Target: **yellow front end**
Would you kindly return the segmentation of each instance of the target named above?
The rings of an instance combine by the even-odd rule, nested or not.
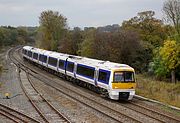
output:
[[[135,94],[136,83],[135,82],[135,73],[133,68],[128,68],[124,69],[119,69],[113,70],[113,79],[111,84],[112,88],[111,93],[109,94],[112,99],[120,99],[131,100]]]
[[[136,87],[136,83],[132,82],[134,83],[112,83],[112,89],[135,89]]]

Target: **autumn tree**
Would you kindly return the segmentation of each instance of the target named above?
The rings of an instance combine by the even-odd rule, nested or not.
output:
[[[164,75],[168,73],[168,72],[171,73],[171,81],[174,82],[176,81],[176,79],[175,75],[178,70],[179,69],[176,69],[180,67],[180,45],[174,40],[169,40],[165,41],[164,45],[159,50],[159,52],[155,52],[159,55],[156,55],[156,59],[154,60],[155,66],[156,64],[155,70],[156,74],[162,74],[160,75],[164,74]]]
[[[143,48],[144,51],[139,53],[139,56],[138,61],[142,61],[140,62],[145,66],[147,66],[140,71],[147,71],[148,69],[148,64],[152,61],[153,57],[153,51],[154,49],[163,45],[164,40],[167,39],[168,35],[171,30],[171,26],[169,25],[164,25],[162,21],[163,20],[158,19],[154,17],[155,13],[154,11],[143,11],[145,12],[140,12],[134,17],[127,21],[124,21],[122,25],[121,29],[128,30],[130,30],[136,32],[140,35],[141,44]]]
[[[163,12],[165,13],[167,21],[171,22],[174,26],[176,31],[177,31],[177,34],[180,35],[180,0],[168,0],[164,2],[163,8]]]
[[[0,47],[3,46],[7,46],[20,44],[24,44],[24,43],[29,41],[30,37],[28,34],[30,33],[26,30],[26,27],[17,27],[17,28],[9,26],[1,26],[0,29]]]
[[[78,55],[86,56],[87,57],[91,57],[91,58],[95,56],[95,52],[96,52],[93,48],[93,46],[95,42],[94,43],[95,39],[96,29],[94,28],[90,28],[92,29],[86,29],[84,32],[83,38],[84,36],[83,40],[84,39],[82,43],[81,42],[80,47],[78,51]]]
[[[78,51],[80,50],[80,46],[83,40],[83,33],[79,27],[76,27],[72,30],[66,30],[65,34],[61,40],[58,47],[58,51],[61,52],[68,53],[74,55],[78,55]]]
[[[65,30],[67,26],[66,21],[67,20],[63,15],[59,14],[59,12],[48,10],[49,11],[44,11],[42,12],[40,17],[39,18],[40,27],[39,29],[40,33],[39,36],[42,39],[38,39],[40,40],[40,47],[41,47],[48,50],[56,50],[58,49],[58,45],[60,41],[63,36],[64,30]]]
[[[97,33],[95,36],[95,42],[93,46],[94,51],[95,49],[95,54],[96,58],[100,58],[104,60],[108,60],[120,63],[122,63],[130,65],[135,68],[136,68],[137,71],[141,71],[140,70],[139,68],[143,68],[142,62],[141,64],[138,57],[141,52],[142,52],[142,48],[138,34],[132,31],[126,31],[122,30],[117,32],[112,33],[108,32],[101,33]]]
[[[154,49],[153,53],[154,57],[153,56],[153,61],[149,63],[149,68],[148,72],[152,74],[156,74],[155,75],[158,80],[160,80],[164,79],[168,77],[170,73],[164,63],[165,62],[161,62],[163,61],[161,56],[160,55],[160,48],[156,48],[158,49]]]
[[[78,54],[78,50],[80,49],[80,46],[83,40],[83,33],[79,27],[75,27],[71,32],[72,46],[73,44],[72,51],[73,49],[73,54],[76,55]]]
[[[153,46],[156,47],[160,46],[167,37],[166,33],[167,31],[165,27],[164,29],[165,25],[162,22],[162,21],[154,17],[155,13],[154,11],[143,11],[145,12],[140,12],[134,17],[127,21],[124,21],[122,25],[122,29],[128,30],[132,30],[137,31],[140,35],[141,40],[145,41],[149,43]]]
[[[80,52],[82,56],[84,56],[99,59],[109,61],[113,61],[115,62],[128,64],[137,69],[138,70],[140,70],[141,67],[143,69],[144,66],[142,64],[138,57],[140,52],[143,52],[141,44],[139,38],[138,34],[132,31],[122,31],[124,30],[117,32],[100,32],[95,29],[90,29],[85,31],[85,38],[81,45],[81,47]]]
[[[68,31],[67,33],[66,31],[66,36],[65,34],[61,40],[61,42],[59,42],[58,48],[58,52],[70,54],[74,54],[73,55],[75,54],[73,48],[74,50],[73,45],[73,43],[71,35],[72,34]]]

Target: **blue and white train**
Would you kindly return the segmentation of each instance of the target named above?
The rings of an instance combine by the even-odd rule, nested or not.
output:
[[[60,53],[54,52],[32,47],[30,46],[24,46],[22,52],[23,58],[46,69],[53,72],[62,77],[64,77],[74,81],[77,83],[83,83],[83,85],[93,88],[97,89],[102,94],[107,96],[111,99],[116,100],[122,99],[127,100],[131,100],[135,94],[135,89],[136,85],[135,78],[135,72],[133,68],[125,64],[120,64],[107,61],[104,61],[77,56]]]

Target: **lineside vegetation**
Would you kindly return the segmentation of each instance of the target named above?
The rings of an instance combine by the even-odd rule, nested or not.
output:
[[[149,98],[157,100],[166,104],[169,104],[178,107],[180,107],[180,82],[177,82],[177,84],[172,83],[168,83],[164,81],[157,81],[156,78],[148,77],[150,76],[141,75],[137,75],[137,85],[136,94]]]
[[[150,10],[151,11],[147,11],[139,12],[136,16],[124,21],[121,26],[117,25],[117,24],[94,28],[95,27],[85,27],[84,30],[77,27],[73,29],[69,29],[67,25],[67,18],[58,12],[49,10],[42,12],[39,18],[40,26],[38,30],[37,42],[37,46],[44,49],[49,50],[76,55],[84,56],[92,58],[110,61],[127,64],[131,66],[135,69],[137,73],[148,73],[155,76],[160,80],[166,80],[170,81],[174,83],[178,80],[180,80],[180,65],[179,61],[180,57],[180,48],[178,48],[180,43],[180,33],[179,35],[180,22],[178,17],[180,16],[180,12],[176,12],[176,8],[180,8],[180,4],[179,0],[166,0],[162,8],[166,16],[164,17],[168,20],[165,24],[163,20],[155,18],[155,12]],[[175,15],[174,19],[171,15]]]

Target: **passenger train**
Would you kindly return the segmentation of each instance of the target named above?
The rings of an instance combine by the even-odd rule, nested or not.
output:
[[[117,100],[121,99],[124,100],[132,100],[132,99],[135,94],[135,89],[136,85],[135,78],[135,72],[133,68],[125,64],[120,64],[107,61],[98,60],[84,57],[77,56],[49,51],[29,46],[24,46],[22,50],[22,52],[23,58],[43,68],[69,80],[71,80],[78,84],[82,84],[87,87],[91,88],[94,90],[98,90],[101,94],[106,96],[110,98],[110,99]]]

